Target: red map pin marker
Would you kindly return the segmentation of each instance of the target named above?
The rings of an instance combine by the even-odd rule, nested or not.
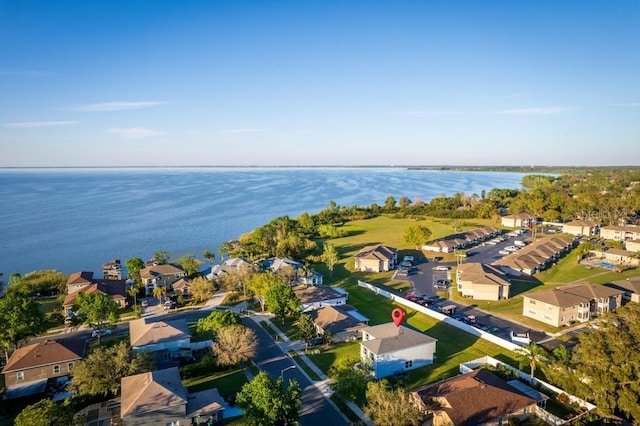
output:
[[[405,312],[400,308],[395,308],[392,312],[392,317],[394,322],[397,327],[399,327],[403,320],[405,316]]]

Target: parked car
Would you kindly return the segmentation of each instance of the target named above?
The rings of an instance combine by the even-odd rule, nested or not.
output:
[[[145,308],[149,306],[148,301],[146,300],[142,300],[141,305],[142,308]]]
[[[510,254],[510,252],[505,250],[500,250],[498,253],[501,255],[506,255]]]
[[[518,250],[519,248],[513,245],[508,246],[504,247],[504,250],[510,252],[514,252]]]
[[[94,338],[98,337],[98,336],[102,337],[107,336],[112,334],[112,330],[110,329],[103,329],[99,330],[95,330],[93,331],[91,336]]]
[[[415,301],[417,300],[417,296],[413,294],[407,294],[406,297],[406,299],[411,301]]]
[[[405,262],[409,263],[410,266],[413,266],[414,262],[414,257],[412,256],[407,255],[403,257],[402,263],[406,263]]]
[[[522,247],[526,246],[526,242],[519,240],[515,240],[513,243],[515,246]]]
[[[447,271],[451,268],[449,266],[439,265],[437,266],[436,266],[432,269],[439,271]]]
[[[445,284],[441,284],[437,283],[433,285],[434,288],[440,290],[447,290],[449,286]]]
[[[163,305],[163,309],[168,310],[172,308],[173,306],[173,302],[170,300],[166,300]]]

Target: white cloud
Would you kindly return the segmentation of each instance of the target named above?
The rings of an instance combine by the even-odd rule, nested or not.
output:
[[[640,107],[640,102],[632,102],[630,103],[624,103],[612,104],[612,106],[617,107]]]
[[[237,129],[232,129],[224,130],[220,131],[220,133],[225,134],[233,134],[246,133],[259,132],[264,130],[265,129],[253,128],[241,128]]]
[[[9,123],[5,123],[5,127],[12,128],[35,128],[44,127],[65,126],[74,125],[78,123],[78,121],[43,121],[39,122],[25,122]]]
[[[116,134],[122,138],[135,140],[136,139],[143,139],[164,134],[164,132],[154,130],[140,127],[136,127],[134,128],[117,128],[107,129],[106,132]]]
[[[546,115],[559,114],[568,110],[564,107],[540,107],[538,108],[525,108],[517,109],[503,110],[495,112],[496,114],[511,115],[527,116],[538,115]]]
[[[146,108],[166,104],[166,101],[142,101],[138,102],[110,102],[81,105],[69,108],[71,110],[85,112],[96,112],[113,111],[137,109]]]
[[[389,111],[388,114],[398,115],[419,116],[424,116],[445,115],[454,115],[460,113],[455,111],[439,110],[409,110],[407,111]]]

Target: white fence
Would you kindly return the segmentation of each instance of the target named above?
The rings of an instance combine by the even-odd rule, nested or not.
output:
[[[523,350],[518,345],[460,321],[455,320],[448,316],[428,308],[404,298],[393,294],[368,283],[362,281],[358,281],[358,285],[382,296],[392,300],[397,303],[429,316],[468,333],[486,340],[504,348],[514,351]]]

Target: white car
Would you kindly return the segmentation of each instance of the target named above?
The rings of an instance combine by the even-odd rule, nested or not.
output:
[[[523,241],[519,240],[515,240],[513,243],[515,246],[522,247],[526,246],[526,243]]]
[[[92,333],[92,337],[95,338],[99,336],[102,337],[107,336],[112,334],[112,330],[110,329],[103,329],[101,330],[94,330]]]
[[[498,253],[501,255],[506,255],[510,254],[510,252],[505,250],[500,250]]]
[[[448,266],[438,265],[439,266],[435,266],[433,269],[437,271],[448,271],[450,268]]]
[[[519,248],[513,245],[508,246],[504,247],[504,250],[510,252],[514,252],[518,250]]]

